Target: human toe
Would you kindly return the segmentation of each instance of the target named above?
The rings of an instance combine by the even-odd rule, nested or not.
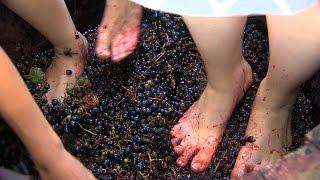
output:
[[[187,144],[183,151],[183,152],[179,158],[178,158],[176,162],[178,166],[183,167],[185,167],[187,164],[189,160],[193,155],[196,151],[197,150],[197,146],[195,144],[191,143]]]
[[[190,133],[190,129],[185,123],[181,123],[176,125],[172,128],[172,129],[170,133],[172,136],[177,138],[181,139],[185,138],[188,133],[189,131]]]
[[[126,37],[122,35],[117,35],[119,36],[116,36],[112,44],[112,60],[116,62],[117,62],[123,59],[129,55],[132,51],[131,49],[128,49],[126,44],[127,42]],[[131,46],[130,48],[132,48]]]
[[[191,164],[191,169],[195,172],[201,172],[205,170],[210,164],[213,157],[213,155],[216,149],[217,145],[218,142],[213,138],[209,138],[209,140],[199,148],[199,151],[194,157]]]
[[[237,160],[232,171],[231,175],[231,179],[236,179],[244,175],[246,171],[246,165],[244,161],[242,160]]]
[[[178,154],[182,154],[184,151],[185,147],[180,145],[178,145],[174,147],[174,152]]]
[[[96,53],[99,58],[104,60],[109,58],[111,54],[110,49],[110,34],[105,32],[98,32],[97,42],[96,49]]]

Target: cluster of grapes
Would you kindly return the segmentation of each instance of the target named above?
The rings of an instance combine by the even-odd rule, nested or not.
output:
[[[145,12],[141,27],[142,31],[139,45],[134,53],[125,60],[117,64],[106,61],[99,61],[94,52],[96,36],[96,29],[88,30],[85,35],[89,42],[89,59],[82,76],[75,85],[67,87],[68,93],[63,102],[55,100],[48,106],[43,95],[49,90],[48,85],[43,82],[35,83],[29,80],[31,68],[41,68],[43,72],[48,66],[53,55],[52,51],[40,53],[29,59],[23,58],[16,63],[19,70],[26,78],[26,83],[52,126],[62,139],[67,149],[84,163],[94,174],[98,179],[135,178],[143,178],[147,179],[158,178],[188,179],[193,178],[207,178],[228,179],[237,155],[240,146],[247,141],[253,141],[250,137],[243,137],[256,91],[261,80],[266,74],[268,62],[268,41],[264,34],[254,25],[247,26],[243,45],[244,49],[244,57],[250,64],[255,74],[254,83],[238,106],[229,123],[225,134],[211,166],[203,174],[194,174],[188,168],[180,169],[175,166],[175,155],[170,144],[170,130],[192,103],[198,99],[206,84],[206,75],[204,67],[193,41],[181,17],[149,10]],[[9,152],[5,150],[11,141],[0,140],[0,153],[10,156],[18,151],[11,147]],[[311,108],[311,104],[298,101],[299,107],[304,109],[300,112],[296,112],[302,116],[310,118],[306,111]],[[18,162],[0,158],[0,165],[16,164]],[[14,135],[0,130],[0,134],[7,139]],[[27,163],[27,169],[33,169],[31,165]],[[20,159],[27,159],[25,153]],[[34,71],[34,76],[42,73]],[[313,119],[307,119],[309,123]],[[301,125],[301,129],[307,128]]]

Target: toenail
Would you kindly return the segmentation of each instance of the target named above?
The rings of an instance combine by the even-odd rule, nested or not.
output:
[[[99,49],[97,51],[99,55],[105,56],[109,56],[110,54],[111,53],[107,50]],[[105,47],[105,49],[106,49],[106,48]]]
[[[114,57],[112,60],[115,62],[117,62],[121,60],[123,58],[119,57]]]
[[[181,146],[176,146],[175,148],[174,146],[174,151],[179,154],[181,154],[183,149],[183,147]]]
[[[124,54],[119,54],[121,55],[114,56],[113,59],[117,61],[127,56]]]
[[[177,146],[180,140],[177,138],[173,138],[171,141],[171,143],[174,147]]]
[[[119,55],[115,56],[113,56],[112,59],[114,60],[118,60],[119,59]]]
[[[177,163],[179,166],[184,166],[186,164],[182,161],[184,160],[178,160]]]
[[[203,169],[203,165],[202,165],[199,163],[195,163],[191,165],[191,168],[196,171],[201,171]]]
[[[109,55],[111,53],[108,51],[102,51],[101,53],[105,55]]]

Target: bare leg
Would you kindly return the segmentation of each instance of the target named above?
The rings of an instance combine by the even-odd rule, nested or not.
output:
[[[291,141],[290,112],[294,103],[298,86],[312,76],[320,67],[320,23],[318,19],[320,16],[320,7],[313,7],[308,10],[298,15],[285,17],[277,16],[268,16],[268,23],[270,42],[270,62],[267,75],[259,87],[255,100],[246,133],[247,136],[253,136],[256,141],[243,147],[239,153],[232,175],[234,177],[240,176],[250,171],[274,162],[278,158],[286,153]]]
[[[66,6],[63,0],[35,0],[31,1],[27,0],[1,0],[5,5],[27,21],[38,30],[54,45],[55,51],[55,58],[47,71],[47,80],[51,87],[51,91],[47,94],[48,100],[55,99],[61,99],[65,92],[67,82],[75,83],[77,77],[78,77],[82,74],[84,65],[86,60],[87,49],[86,40],[81,34],[77,32]],[[70,70],[74,73],[70,75],[66,75],[66,70]]]
[[[139,28],[141,19],[142,11],[142,7],[128,0],[108,0],[105,7],[104,16],[101,22],[98,32],[98,36],[97,43],[96,52],[99,58],[104,59],[111,57],[111,60],[115,61],[119,61],[131,54],[135,48],[138,41],[140,30]]]
[[[77,159],[67,152],[58,136],[51,127],[34,100],[16,69],[7,55],[1,47],[0,48],[0,114],[12,129],[19,137],[29,152],[42,179],[82,179],[91,180],[95,179],[91,172],[88,171]]]
[[[215,18],[183,17],[197,45],[199,51],[205,63],[208,76],[208,83],[206,88],[197,102],[190,108],[173,128],[171,134],[173,137],[172,142],[174,149],[180,156],[177,160],[178,166],[186,166],[190,158],[194,155],[191,165],[191,169],[196,172],[204,171],[209,165],[219,142],[223,134],[228,120],[234,108],[252,81],[252,74],[250,66],[242,57],[242,42],[244,26],[247,17]]]

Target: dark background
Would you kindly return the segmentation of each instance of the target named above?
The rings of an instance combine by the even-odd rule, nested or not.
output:
[[[6,51],[12,59],[19,57],[22,55],[28,55],[29,53],[49,48],[50,45],[43,36],[31,27],[31,26],[0,3],[0,44]],[[94,27],[98,25],[101,19],[105,5],[105,0],[65,0],[71,15],[78,30],[81,32]]]

